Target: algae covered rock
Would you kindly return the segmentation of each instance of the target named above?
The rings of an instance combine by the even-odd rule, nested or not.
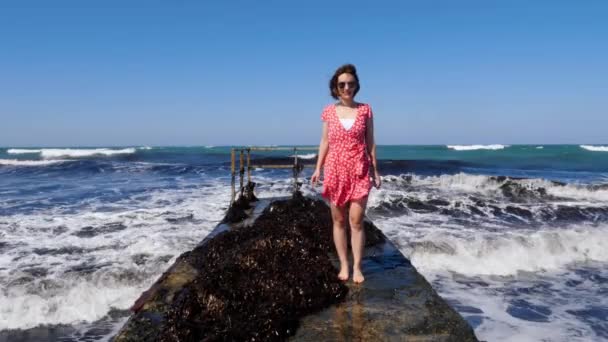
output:
[[[337,278],[337,272],[328,255],[332,247],[331,228],[327,223],[328,208],[323,202],[296,196],[290,200],[273,202],[251,226],[230,230],[219,234],[201,246],[180,256],[173,269],[189,269],[187,281],[173,287],[169,284],[172,276],[164,276],[140,312],[136,313],[115,340],[119,341],[138,340],[170,341],[271,340],[284,340],[295,333],[300,318],[344,299],[349,289]],[[135,331],[137,321],[147,329]]]

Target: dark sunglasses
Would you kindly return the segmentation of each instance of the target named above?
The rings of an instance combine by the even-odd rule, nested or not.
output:
[[[353,82],[338,82],[337,85],[339,89],[344,89],[346,85],[347,83],[349,87],[349,88],[353,88],[357,86],[357,82],[355,81],[351,81]]]

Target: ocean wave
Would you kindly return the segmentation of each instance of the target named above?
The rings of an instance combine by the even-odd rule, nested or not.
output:
[[[85,149],[73,149],[68,148],[64,149],[8,149],[7,154],[40,154],[42,158],[49,159],[64,157],[65,158],[79,158],[100,155],[108,156],[120,154],[132,154],[136,152],[136,148],[112,149],[107,148]],[[141,147],[138,149],[151,149],[151,147]]]
[[[148,288],[179,254],[196,246],[220,220],[229,201],[229,194],[224,183],[216,181],[203,188],[185,188],[177,190],[157,190],[144,197],[137,197],[112,203],[92,202],[83,209],[76,203],[77,210],[48,209],[3,218],[3,223],[12,228],[11,237],[15,242],[0,254],[0,287],[7,291],[0,291],[0,301],[3,305],[0,317],[0,329],[25,329],[48,324],[71,324],[97,321],[114,309],[123,310],[128,308],[142,291]]]
[[[120,269],[116,272],[106,272],[94,274],[94,280],[88,281],[83,278],[66,279],[65,277],[51,279],[43,279],[30,283],[28,287],[13,286],[8,288],[5,294],[0,294],[0,300],[3,304],[3,317],[0,321],[0,329],[26,329],[48,324],[71,324],[81,322],[92,322],[103,317],[113,308],[125,309],[147,286],[150,279],[146,279],[143,285],[139,279],[132,279],[133,283],[139,283],[137,287],[120,280],[130,273],[137,274],[136,270],[124,270],[121,275]],[[43,293],[31,293],[37,290]],[[53,290],[43,290],[49,288]]]
[[[505,177],[480,176],[463,174],[440,177],[426,177],[411,175],[385,176],[382,189],[371,191],[368,213],[375,223],[453,307],[472,323],[478,338],[488,340],[530,341],[556,336],[555,340],[597,340],[587,320],[589,316],[602,322],[601,316],[594,316],[592,309],[605,304],[598,302],[606,278],[592,267],[605,269],[608,258],[608,225],[606,219],[607,205],[598,201],[554,200],[546,197],[551,195],[535,192],[543,199],[524,202],[502,196],[501,185],[506,183],[510,189],[525,189],[524,184],[543,184],[548,187],[562,190],[572,187],[588,198],[603,186],[578,186],[556,183],[540,179],[509,179]],[[521,302],[533,304],[521,310],[534,311],[535,304],[550,308],[544,330],[539,331],[537,322],[512,312],[522,306]],[[579,310],[591,310],[584,322],[571,318],[573,307]],[[591,269],[589,278],[583,274],[585,269]],[[581,339],[573,338],[572,331]],[[528,221],[537,221],[530,226]],[[593,218],[604,215],[602,219]]]
[[[441,191],[458,191],[472,193],[477,193],[489,196],[501,196],[521,201],[555,197],[565,199],[600,201],[608,201],[608,187],[604,186],[592,185],[565,184],[537,178],[514,178],[502,176],[496,176],[476,175],[464,173],[460,173],[452,175],[430,176],[422,176],[409,174],[398,176],[387,176],[383,177],[389,184],[394,182],[397,186],[434,188]]]
[[[584,145],[580,145],[580,147],[584,149],[589,151],[600,152],[608,152],[608,146],[602,146]]]
[[[81,158],[94,156],[99,155],[105,156],[109,156],[125,154],[134,154],[137,150],[134,148],[115,149],[101,148],[97,148],[95,149],[42,149],[40,153],[42,157],[46,159],[62,158]]]
[[[31,154],[40,153],[41,151],[41,149],[8,149],[7,152],[9,154]]]
[[[300,159],[312,159],[316,158],[317,155],[314,153],[311,153],[307,154],[298,155],[296,156]],[[290,157],[294,158],[294,155],[290,155]]]
[[[481,150],[498,150],[503,149],[507,147],[509,147],[509,145],[494,144],[490,145],[447,145],[446,144],[447,148],[459,151]]]
[[[488,233],[465,236],[459,236],[438,230],[431,233],[422,240],[410,243],[411,249],[409,253],[413,264],[424,272],[447,270],[466,275],[514,275],[521,271],[531,272],[562,269],[566,266],[578,262],[597,261],[608,262],[608,227],[573,227],[569,229],[554,230],[550,229],[533,232],[510,231],[503,234]]]
[[[44,166],[59,163],[65,162],[68,160],[60,160],[62,159],[54,160],[26,160],[4,159],[0,159],[0,165],[15,166]]]

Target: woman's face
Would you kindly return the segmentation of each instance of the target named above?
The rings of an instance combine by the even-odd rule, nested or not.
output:
[[[338,76],[337,86],[339,98],[343,100],[352,101],[355,95],[355,91],[357,88],[357,82],[355,78],[352,74],[348,73],[343,73]]]

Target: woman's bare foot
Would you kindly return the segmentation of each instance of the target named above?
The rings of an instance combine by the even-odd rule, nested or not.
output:
[[[364,282],[365,279],[361,271],[362,270],[353,270],[353,282],[359,284],[363,282]]]
[[[341,269],[338,275],[338,278],[342,281],[347,281],[349,277],[349,275],[348,266],[344,267],[341,267]]]

